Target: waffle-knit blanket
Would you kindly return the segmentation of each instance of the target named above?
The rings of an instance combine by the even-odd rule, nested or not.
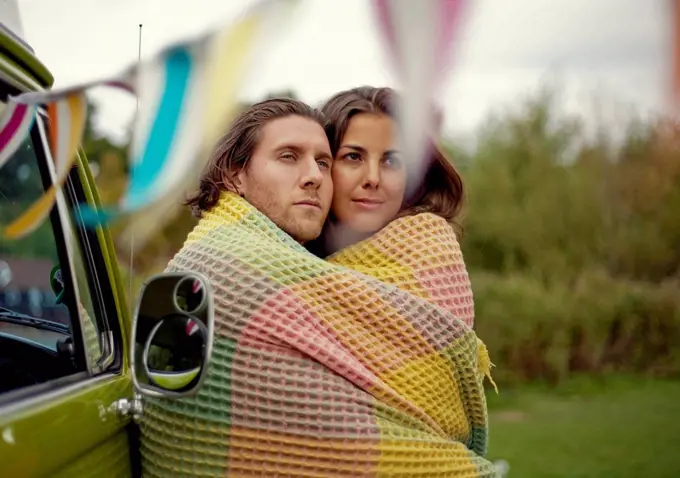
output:
[[[389,283],[450,311],[459,319],[470,327],[474,326],[474,305],[471,285],[458,240],[454,231],[445,219],[429,212],[396,219],[370,238],[345,248],[326,259],[330,262],[347,267],[374,277],[385,283]]]
[[[233,194],[225,193],[216,207],[204,215],[167,269],[197,271],[209,277],[215,292],[215,343],[207,377],[197,397],[177,400],[147,398],[141,426],[144,476],[411,477],[494,477],[493,466],[484,457],[487,441],[487,414],[477,338],[470,326],[450,312],[471,307],[469,303],[440,307],[430,291],[417,289],[415,282],[436,284],[437,266],[410,284],[398,284],[399,273],[384,282],[365,274],[379,253],[366,254],[362,264],[358,247],[348,263],[362,272],[342,266],[342,252],[327,262],[313,256],[247,202]],[[389,232],[412,257],[432,251],[432,244],[410,240],[408,227],[399,234],[397,224]],[[378,278],[388,265],[383,261],[372,274]],[[399,220],[403,224],[418,224],[418,218]],[[403,270],[403,277],[414,277],[414,273]],[[434,222],[428,215],[423,224]]]

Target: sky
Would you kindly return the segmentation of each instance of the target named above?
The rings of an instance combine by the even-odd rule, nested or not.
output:
[[[670,30],[667,0],[472,0],[445,87],[436,99],[445,113],[444,133],[455,138],[471,137],[491,114],[518,107],[522,100],[547,82],[559,86],[559,109],[582,116],[588,123],[602,122],[615,129],[632,111],[643,114],[666,111],[670,76]],[[254,2],[243,0],[18,0],[26,39],[56,78],[55,86],[65,86],[117,73],[137,60],[139,27],[142,23],[142,57],[151,56],[165,45],[227,22]],[[286,34],[273,46],[267,58],[242,93],[243,100],[255,100],[271,92],[292,89],[304,101],[315,105],[340,90],[364,84],[398,86],[390,71],[376,29],[369,0],[304,0]],[[111,136],[120,139],[133,115],[135,101],[123,94],[98,89],[92,96],[101,106],[97,127]]]

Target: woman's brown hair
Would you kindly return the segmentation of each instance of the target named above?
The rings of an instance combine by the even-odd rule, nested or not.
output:
[[[406,216],[424,212],[428,212],[441,216],[449,222],[455,224],[462,207],[464,198],[464,189],[462,179],[451,162],[433,139],[430,144],[430,156],[427,162],[428,166],[423,176],[416,178],[406,178],[410,185],[407,190],[416,191],[406,198],[398,217]],[[321,110],[327,121],[326,130],[333,155],[336,155],[352,117],[361,113],[385,114],[395,119],[394,107],[397,96],[395,91],[386,87],[380,88],[363,86],[338,93],[329,99]]]

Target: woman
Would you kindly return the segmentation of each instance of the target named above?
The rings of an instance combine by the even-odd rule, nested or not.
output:
[[[333,252],[351,243],[375,233],[395,218],[426,212],[434,213],[452,224],[460,211],[463,200],[463,186],[461,178],[451,163],[436,145],[432,144],[427,170],[421,177],[407,178],[402,157],[394,147],[396,126],[392,107],[397,97],[391,88],[377,88],[365,86],[337,93],[321,108],[328,121],[327,131],[335,159],[333,177],[335,191],[332,212],[318,252]],[[342,241],[336,242],[338,229],[343,230]],[[406,190],[416,190],[410,197],[405,197]]]
[[[331,214],[321,237],[310,246],[311,251],[334,262],[377,277],[452,310],[458,318],[469,326],[473,325],[474,314],[472,292],[457,238],[453,227],[463,202],[463,185],[459,174],[437,146],[432,143],[424,175],[408,178],[403,158],[395,147],[396,124],[392,108],[397,96],[392,89],[363,86],[337,93],[321,108],[328,122],[327,130],[334,158],[332,173],[334,192]],[[406,191],[416,191],[408,197]]]

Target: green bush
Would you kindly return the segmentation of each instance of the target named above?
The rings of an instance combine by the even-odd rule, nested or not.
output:
[[[474,268],[501,273],[521,272],[548,281],[572,283],[584,269],[601,268],[616,277],[655,282],[680,275],[680,128],[670,121],[660,120],[646,124],[633,122],[624,141],[616,146],[603,134],[594,139],[587,135],[576,119],[559,117],[552,112],[551,97],[546,94],[530,101],[520,113],[493,120],[482,130],[476,152],[471,159],[465,160],[462,170],[468,198],[463,247],[468,264]]]
[[[660,284],[654,284],[614,279],[603,273],[583,273],[572,288],[557,284],[547,285],[535,278],[516,274],[502,275],[485,272],[471,273],[476,307],[476,326],[479,336],[484,340],[495,363],[494,378],[502,384],[539,380],[556,383],[572,374],[640,373],[667,376],[680,375],[680,292],[680,282],[670,280]]]
[[[487,343],[493,361],[498,365],[493,374],[501,382],[540,380],[556,383],[570,374],[624,372],[670,375],[680,374],[680,325],[680,126],[664,118],[630,122],[622,141],[614,142],[605,130],[589,136],[578,119],[556,114],[550,93],[543,93],[529,100],[520,111],[491,119],[480,133],[476,150],[468,157],[452,154],[454,158],[461,157],[461,170],[467,190],[467,207],[462,246],[473,279],[479,336]]]

